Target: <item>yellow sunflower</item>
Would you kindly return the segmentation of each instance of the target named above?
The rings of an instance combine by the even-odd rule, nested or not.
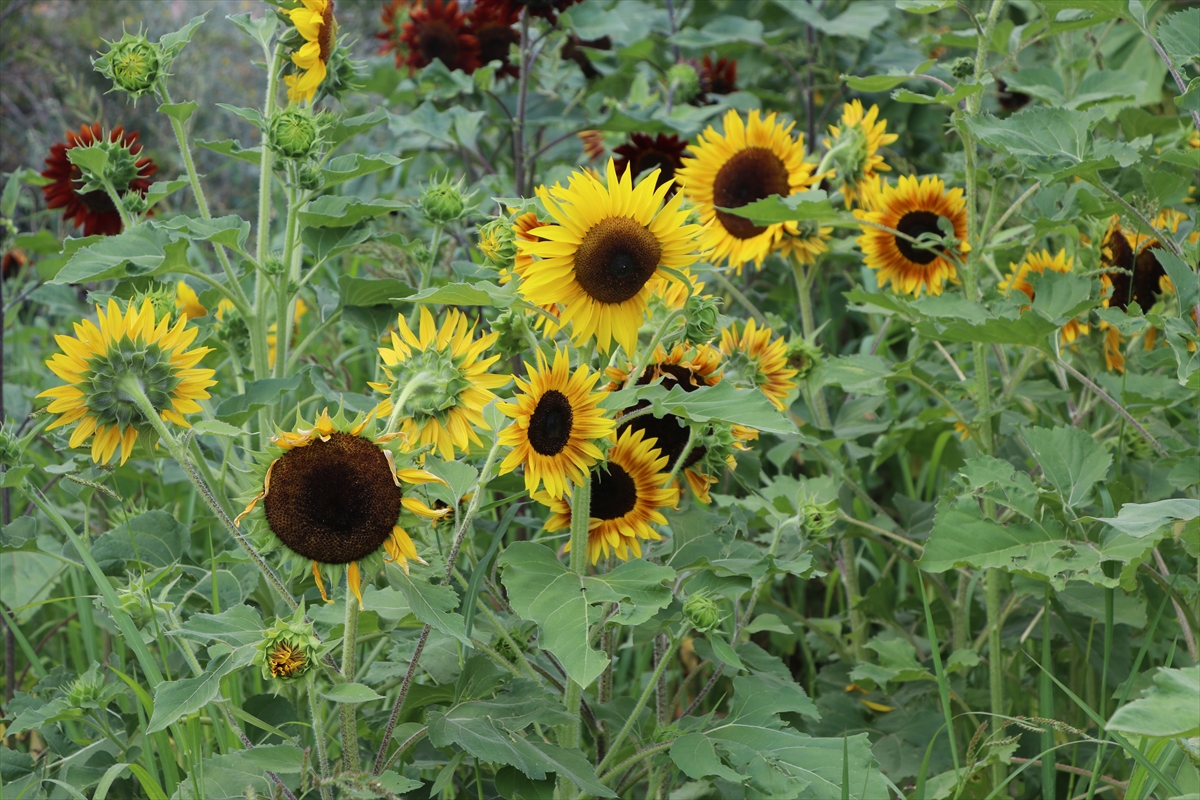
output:
[[[540,241],[531,231],[548,224],[539,218],[535,212],[527,212],[516,217],[511,225],[517,251],[513,261],[512,270],[501,270],[499,281],[502,285],[511,281],[514,274],[523,278],[526,272],[534,262],[534,258],[521,250],[521,242],[532,243]],[[534,328],[541,330],[546,337],[553,337],[562,326],[546,316],[531,310],[529,314],[534,318]],[[539,306],[547,314],[558,320],[560,307],[556,301]],[[541,192],[545,187],[538,187]]]
[[[635,557],[642,557],[640,539],[660,540],[661,536],[651,527],[651,523],[665,525],[667,521],[658,509],[674,506],[678,501],[678,489],[674,486],[664,488],[668,475],[664,470],[668,461],[654,446],[654,439],[644,439],[642,431],[625,431],[609,452],[607,464],[592,470],[588,541],[588,558],[594,565],[602,554],[606,557],[613,553],[622,560],[628,560],[631,551]],[[571,527],[571,512],[568,498],[553,498],[543,492],[535,492],[532,497],[550,508],[551,514],[544,528],[550,532]]]
[[[336,42],[337,23],[334,17],[334,0],[296,0],[301,4],[285,12],[290,18],[297,31],[306,43],[291,55],[292,63],[301,71],[296,74],[284,76],[288,91],[289,102],[295,103],[304,100],[311,103],[318,88],[327,75],[327,65]]]
[[[569,484],[582,485],[589,468],[603,458],[603,454],[593,441],[612,435],[615,423],[598,406],[605,394],[592,391],[600,377],[581,364],[572,376],[566,352],[558,348],[551,367],[539,350],[537,369],[526,364],[529,380],[515,379],[521,392],[514,403],[501,403],[497,409],[517,422],[501,431],[500,442],[514,449],[501,464],[500,474],[506,474],[524,463],[526,489],[532,493],[543,483],[548,496],[559,498],[567,493]]]
[[[678,195],[662,204],[670,183],[656,188],[657,170],[634,186],[628,170],[618,179],[611,158],[607,166],[607,185],[585,173],[574,173],[567,187],[540,191],[541,199],[555,223],[531,229],[538,242],[518,241],[518,252],[540,259],[526,267],[520,290],[527,301],[542,306],[559,303],[563,325],[571,322],[573,339],[579,344],[595,337],[601,351],[609,352],[613,339],[628,353],[634,353],[654,279],[670,278],[660,267],[683,269],[696,262],[700,226],[685,223],[689,212],[680,210],[683,197]]]
[[[197,293],[183,280],[177,283],[174,301],[175,307],[190,319],[197,319],[207,316],[208,310],[200,301]],[[274,367],[277,341],[277,323],[272,323],[268,329],[267,339],[268,351],[268,365]],[[295,301],[293,335],[298,334],[301,319],[307,314],[308,307],[304,300],[298,297]],[[217,320],[223,320],[226,313],[235,308],[232,302],[225,297],[219,301],[215,314]]]
[[[209,311],[200,303],[198,295],[185,281],[181,280],[177,283],[174,303],[176,308],[190,319],[196,319],[206,316]]]
[[[814,165],[804,161],[805,154],[803,133],[793,138],[790,133],[794,125],[777,122],[774,112],[762,120],[758,110],[751,111],[746,123],[735,109],[725,113],[723,136],[709,126],[690,149],[696,157],[683,159],[683,167],[675,172],[683,190],[698,207],[701,221],[706,227],[704,244],[712,249],[713,262],[724,260],[739,271],[751,260],[759,267],[770,252],[778,246],[786,233],[797,234],[797,224],[792,222],[758,226],[748,219],[719,209],[740,207],[772,195],[788,196],[815,185]]]
[[[198,328],[186,326],[187,318],[182,315],[172,328],[169,313],[157,321],[152,302],[147,298],[138,310],[131,302],[123,315],[115,299],[110,299],[106,309],[97,305],[98,325],[86,319],[74,324],[75,337],[59,334],[55,338],[62,351],[45,362],[49,369],[68,384],[46,390],[37,396],[53,398],[46,411],[61,415],[48,429],[78,423],[69,440],[69,447],[77,447],[92,436],[92,459],[100,464],[110,461],[120,443],[122,465],[132,453],[140,428],[149,427],[137,405],[121,385],[124,380],[134,377],[162,419],[184,427],[191,427],[183,415],[202,411],[197,400],[210,398],[207,388],[215,385],[214,370],[196,367],[211,348],[187,349],[198,335]]]
[[[272,536],[262,538],[263,549],[269,551],[281,543],[303,562],[311,561],[311,571],[323,598],[329,600],[320,568],[332,571],[336,582],[338,570],[345,565],[348,586],[362,607],[361,576],[364,569],[369,575],[385,561],[398,563],[407,573],[409,560],[423,564],[408,533],[400,523],[402,511],[427,519],[436,519],[449,512],[432,509],[421,500],[407,495],[403,486],[445,481],[426,471],[409,467],[397,468],[395,451],[388,444],[404,438],[402,434],[370,435],[376,419],[373,414],[351,425],[339,414],[335,421],[325,408],[314,425],[275,435],[261,471],[261,487],[234,522],[238,524],[254,511],[260,499],[263,503],[262,519]],[[382,562],[374,559],[382,552]]]
[[[739,334],[737,323],[721,330],[720,350],[725,356],[725,375],[734,382],[751,385],[761,390],[780,411],[786,411],[785,398],[798,384],[792,379],[798,374],[797,370],[788,366],[786,342],[780,337],[772,339],[773,331],[766,327],[758,327],[754,319],[750,319]]]
[[[874,179],[880,171],[890,171],[891,167],[884,163],[883,157],[877,153],[879,149],[896,141],[899,135],[886,133],[887,120],[877,121],[879,109],[875,104],[865,113],[861,101],[856,99],[844,105],[840,126],[830,125],[829,129],[835,141],[828,139],[822,140],[825,147],[831,149],[843,147],[837,159],[841,181],[841,189],[847,209],[860,196],[861,185]]]
[[[481,411],[496,396],[491,390],[507,383],[511,376],[489,373],[488,369],[501,355],[483,356],[499,335],[495,331],[475,339],[475,327],[469,327],[465,316],[452,308],[439,330],[427,306],[420,308],[419,336],[412,331],[402,316],[398,318],[398,332],[391,332],[391,347],[378,348],[387,382],[370,382],[369,386],[391,396],[380,404],[377,414],[384,419],[393,413],[393,402],[413,380],[419,383],[399,411],[402,420],[400,429],[421,446],[432,442],[443,459],[453,460],[455,449],[467,453],[471,443],[483,444],[471,426],[488,429]]]
[[[1019,266],[1010,262],[1010,275],[999,284],[999,289],[1007,294],[1012,291],[1021,291],[1032,301],[1034,297],[1034,288],[1028,279],[1030,273],[1042,274],[1047,270],[1062,273],[1070,273],[1073,268],[1073,259],[1067,256],[1065,251],[1060,251],[1052,257],[1048,250],[1043,249],[1040,253],[1030,253]],[[1081,335],[1088,335],[1089,325],[1070,319],[1061,330],[1061,341],[1066,344],[1073,343]]]
[[[703,294],[705,282],[696,280],[690,269],[679,270],[691,283],[690,291],[688,284],[682,281],[655,278],[652,282],[652,296],[658,298],[667,310],[679,310],[683,308],[689,296]]]
[[[941,178],[932,175],[920,180],[912,176],[901,176],[897,186],[869,183],[863,198],[864,209],[855,209],[854,214],[860,220],[893,229],[916,240],[924,234],[943,235],[938,220],[945,218],[952,227],[954,237],[959,240],[958,251],[968,253],[966,208],[962,190],[957,188],[947,191]],[[920,248],[910,241],[871,225],[862,225],[863,234],[857,238],[867,266],[878,271],[878,283],[881,288],[890,281],[893,292],[919,295],[924,287],[931,295],[939,295],[946,280],[956,281],[956,266],[945,250]]]

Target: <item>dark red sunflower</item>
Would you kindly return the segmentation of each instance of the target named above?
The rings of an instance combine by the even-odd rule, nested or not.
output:
[[[63,208],[63,219],[71,219],[76,227],[82,227],[84,235],[118,235],[122,229],[121,217],[108,195],[102,190],[80,193],[83,183],[81,170],[71,163],[67,154],[69,150],[77,146],[89,146],[99,141],[117,143],[135,157],[142,151],[136,130],[126,133],[120,125],[105,136],[100,122],[89,125],[82,126],[78,132],[70,131],[66,133],[67,143],[57,143],[51,147],[50,157],[45,160],[46,168],[41,174],[54,182],[42,187],[49,209]],[[136,160],[137,176],[126,185],[116,187],[118,192],[136,191],[144,195],[151,185],[150,179],[157,171],[158,167],[149,157]]]
[[[397,69],[405,64],[405,48],[401,43],[400,36],[404,22],[408,19],[409,9],[420,0],[390,0],[385,3],[381,13],[381,21],[385,29],[380,32],[374,34],[374,38],[381,39],[380,55],[384,55],[394,51]]]
[[[406,55],[402,61],[408,65],[411,74],[420,68],[426,67],[435,59],[439,60],[449,69],[460,69],[469,74],[479,67],[479,45],[476,37],[469,32],[466,18],[459,9],[457,0],[426,0],[412,6],[408,21],[403,24],[398,38]],[[399,67],[402,59],[399,49],[396,58]]]
[[[996,86],[998,103],[1005,111],[1014,112],[1018,110],[1030,102],[1032,98],[1029,95],[1017,90],[1010,90],[1004,80],[997,79]]]
[[[526,9],[529,15],[543,18],[553,25],[557,23],[558,14],[580,0],[478,0],[476,7],[481,7],[500,10],[504,16],[517,19],[519,13],[522,9]]]
[[[715,63],[709,55],[705,55],[701,63],[695,65],[700,84],[700,91],[691,102],[696,105],[704,105],[708,103],[707,94],[724,95],[737,91],[736,81],[737,77],[737,59],[719,58]]]
[[[501,4],[484,2],[480,0],[472,10],[468,18],[471,32],[477,40],[480,65],[486,65],[493,61],[500,61],[502,65],[496,76],[504,76],[517,77],[519,73],[518,67],[509,60],[511,46],[519,43],[520,35],[514,28],[518,18],[512,9]]]
[[[580,68],[586,79],[591,80],[599,77],[601,73],[593,66],[588,55],[584,52],[584,48],[604,50],[610,50],[612,46],[611,39],[607,36],[592,40],[583,40],[572,33],[563,46],[561,53],[561,59],[574,61]]]
[[[13,248],[5,252],[0,263],[0,275],[5,280],[17,276],[21,270],[28,262],[28,257],[24,250],[20,248]]]
[[[632,133],[628,142],[614,149],[614,153],[620,157],[614,163],[618,176],[623,175],[626,168],[632,168],[634,177],[654,169],[661,169],[657,182],[658,186],[674,178],[676,169],[682,168],[682,154],[688,143],[676,135],[659,134],[653,137],[643,133]],[[676,189],[674,185],[668,190],[668,197],[673,195]]]

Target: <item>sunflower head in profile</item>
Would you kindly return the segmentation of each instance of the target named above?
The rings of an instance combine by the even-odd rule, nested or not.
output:
[[[919,180],[912,176],[901,176],[896,186],[874,182],[867,184],[862,198],[864,207],[853,211],[857,218],[868,223],[861,226],[863,233],[857,239],[868,267],[876,270],[880,288],[889,283],[896,293],[919,295],[923,289],[932,295],[940,295],[945,281],[957,281],[955,262],[944,246],[921,247],[912,241],[927,235],[944,236],[949,232],[959,242],[954,249],[961,253],[968,253],[966,203],[961,189],[946,190],[942,179],[932,175]],[[899,232],[903,237],[874,226],[882,226]]]
[[[1001,282],[998,288],[1006,294],[1015,291],[1023,292],[1031,302],[1034,298],[1035,293],[1033,285],[1029,281],[1030,274],[1042,274],[1048,270],[1061,273],[1070,273],[1073,268],[1073,258],[1067,256],[1065,251],[1060,251],[1053,256],[1045,248],[1041,252],[1029,254],[1019,265],[1010,262],[1010,275]],[[1088,325],[1071,319],[1061,328],[1061,341],[1068,344],[1073,342],[1081,335],[1086,335],[1089,331]]]
[[[528,380],[515,379],[520,392],[513,403],[501,403],[498,410],[517,421],[500,432],[500,442],[514,449],[503,461],[500,471],[502,475],[524,464],[526,489],[532,493],[544,484],[546,495],[557,499],[566,494],[570,484],[582,485],[589,468],[604,457],[595,441],[611,436],[615,424],[598,406],[605,394],[593,390],[601,375],[581,365],[572,375],[567,355],[562,349],[557,349],[551,366],[539,350],[537,368],[527,364]]]
[[[887,120],[878,120],[878,106],[874,105],[865,112],[860,100],[856,99],[844,105],[840,125],[830,125],[829,129],[833,138],[823,140],[823,145],[832,152],[837,166],[837,176],[841,181],[841,189],[847,208],[860,196],[862,185],[876,177],[879,171],[891,171],[878,150],[898,140],[898,135],[886,133]]]
[[[679,492],[675,486],[664,487],[670,473],[665,472],[667,460],[656,448],[652,439],[645,439],[641,431],[625,431],[608,453],[608,463],[592,469],[588,540],[588,558],[594,565],[602,554],[607,558],[611,553],[623,560],[642,555],[640,539],[658,540],[662,537],[651,527],[651,523],[665,525],[667,521],[659,509],[673,506],[678,502]],[[535,492],[532,497],[550,508],[551,514],[545,525],[547,531],[551,532],[571,527],[571,512],[569,498],[553,498],[543,492]]]
[[[457,0],[423,0],[411,8],[408,21],[403,24],[398,39],[403,52],[398,48],[396,58],[398,67],[402,63],[407,64],[410,75],[439,59],[448,70],[461,69],[469,74],[480,66],[478,41],[468,28],[467,19],[460,10]]]
[[[135,380],[163,420],[184,427],[191,427],[183,415],[202,411],[196,400],[208,399],[214,370],[196,367],[211,348],[201,347],[188,350],[199,330],[188,326],[184,315],[171,327],[169,312],[157,320],[152,302],[147,298],[139,308],[131,303],[123,314],[115,299],[110,299],[106,308],[97,305],[98,325],[86,319],[74,325],[75,336],[60,334],[55,337],[62,351],[46,361],[46,366],[67,384],[46,390],[37,396],[53,398],[46,411],[61,416],[47,429],[76,424],[68,445],[76,448],[91,436],[93,461],[103,464],[111,460],[120,444],[122,465],[131,456],[140,431],[148,432],[149,425],[123,383]]]
[[[682,155],[687,146],[687,142],[675,134],[666,134],[660,133],[653,137],[647,134],[635,132],[630,135],[628,141],[614,149],[614,153],[620,157],[614,161],[618,175],[623,175],[626,170],[632,170],[635,177],[654,170],[658,170],[658,184],[673,182],[666,196],[673,196],[678,186],[674,183],[676,171],[684,165]]]
[[[657,173],[653,172],[635,185],[629,171],[619,178],[611,158],[607,166],[607,184],[584,172],[574,172],[566,189],[560,186],[538,193],[553,222],[529,231],[539,241],[527,242],[518,237],[518,253],[539,259],[525,267],[520,292],[527,301],[540,306],[560,304],[562,324],[571,323],[573,339],[579,344],[595,338],[601,351],[608,352],[614,340],[629,354],[634,353],[648,300],[654,288],[654,279],[671,279],[662,268],[684,269],[697,261],[701,227],[686,222],[689,212],[681,209],[682,194],[662,203],[669,185],[657,186]]]
[[[105,190],[93,188],[84,191],[85,181],[81,169],[70,161],[68,152],[77,147],[104,146],[108,154],[114,185],[119,193],[132,192],[144,197],[151,184],[150,178],[157,172],[158,166],[148,157],[138,157],[143,149],[136,131],[125,132],[121,125],[106,133],[99,122],[81,127],[79,131],[66,131],[66,143],[57,143],[51,147],[50,156],[45,160],[46,168],[40,175],[50,180],[42,189],[49,209],[63,209],[63,219],[70,219],[76,227],[82,228],[85,236],[119,234],[123,227],[120,213]]]
[[[758,266],[780,243],[786,233],[798,233],[794,222],[760,225],[723,209],[738,208],[773,195],[786,196],[809,188],[814,182],[814,164],[805,162],[804,137],[790,135],[795,123],[782,124],[773,113],[762,119],[758,110],[751,111],[748,121],[743,121],[738,112],[732,109],[724,115],[724,134],[719,134],[710,125],[690,148],[695,157],[683,159],[683,167],[676,173],[683,190],[698,206],[700,220],[706,227],[705,244],[712,249],[714,262],[725,261],[739,271],[750,261]]]
[[[318,89],[328,74],[328,65],[337,43],[337,22],[334,16],[334,0],[295,0],[296,6],[285,11],[304,43],[291,54],[291,61],[296,69],[294,73],[285,76],[289,101],[295,103],[302,101],[312,102]]]
[[[725,357],[725,377],[739,385],[752,386],[761,390],[777,409],[786,411],[785,398],[798,385],[793,379],[799,372],[788,365],[787,343],[780,337],[773,337],[773,331],[767,327],[759,327],[754,319],[750,319],[740,330],[736,322],[721,331],[720,349]]]
[[[447,512],[434,510],[412,492],[411,486],[443,480],[424,470],[396,465],[405,455],[399,448],[406,438],[401,434],[374,435],[376,420],[372,414],[351,423],[340,413],[331,419],[326,408],[311,426],[299,420],[297,429],[276,435],[258,463],[259,484],[256,492],[235,522],[251,517],[264,553],[282,545],[294,556],[293,569],[308,564],[323,598],[328,601],[322,571],[336,582],[345,568],[348,587],[362,606],[362,573],[373,574],[385,562],[395,562],[407,572],[409,560],[424,564],[405,528],[403,516],[435,519]]]
[[[421,306],[418,331],[414,332],[401,315],[397,320],[398,331],[391,333],[390,347],[378,348],[387,382],[369,382],[371,387],[390,396],[379,405],[378,414],[383,419],[397,413],[401,429],[416,445],[432,444],[444,459],[452,460],[455,450],[466,453],[471,443],[482,444],[473,427],[488,429],[482,414],[483,409],[496,395],[490,390],[505,385],[511,378],[507,375],[489,373],[488,368],[501,358],[499,354],[484,356],[497,339],[497,333],[492,332],[476,338],[474,329],[458,310],[449,310],[439,330],[427,306]],[[393,406],[411,382],[415,382],[415,388],[404,399],[404,406],[396,410]]]

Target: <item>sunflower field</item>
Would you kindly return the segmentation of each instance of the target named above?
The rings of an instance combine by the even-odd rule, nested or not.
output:
[[[0,288],[0,640],[0,800],[740,799],[879,800],[1200,800],[1200,4],[1151,0],[6,0],[0,3]]]

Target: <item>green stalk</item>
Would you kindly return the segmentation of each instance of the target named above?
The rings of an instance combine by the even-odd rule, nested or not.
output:
[[[108,180],[103,180],[103,187],[111,202],[117,211],[121,219],[123,230],[127,230],[133,227],[135,223],[133,218],[125,207],[113,184]]]
[[[815,328],[815,322],[811,297],[811,286],[816,269],[807,269],[794,257],[791,264],[797,288],[803,333],[806,339],[811,339]],[[811,390],[806,382],[805,393],[818,425],[824,430],[832,430],[829,412],[823,394],[820,390]]]
[[[867,628],[868,624],[864,612],[855,606],[862,599],[858,580],[853,540],[850,536],[843,536],[840,545],[840,552],[842,564],[842,578],[847,595],[847,608],[851,631],[851,645],[856,660],[861,661],[865,660],[865,651]]]
[[[296,200],[295,189],[289,189],[286,219],[284,253],[283,263],[289,272],[276,275],[276,348],[274,370],[276,378],[283,378],[287,359],[288,340],[290,336],[291,296],[288,290],[290,280],[295,279],[290,275],[291,263],[294,255],[299,204]]]
[[[1041,662],[1043,669],[1039,676],[1039,716],[1051,720],[1054,716],[1053,685],[1050,679],[1052,665],[1050,592],[1051,588],[1047,584],[1043,609]],[[1055,785],[1056,779],[1053,753],[1055,746],[1053,731],[1044,727],[1041,735],[1042,785],[1042,800],[1055,800]]]
[[[357,600],[347,585],[345,604],[345,619],[342,662],[342,673],[348,683],[353,681],[356,664],[356,643],[359,609]],[[342,762],[344,771],[355,773],[360,770],[357,734],[356,703],[341,703],[339,707],[341,726],[342,750]]]
[[[407,383],[393,402],[393,409],[386,424],[384,435],[392,434],[396,431],[403,411],[408,401],[417,390],[432,383],[431,379],[433,376],[426,372],[421,372]]]
[[[571,521],[570,534],[571,540],[570,567],[573,572],[581,576],[586,573],[588,560],[588,534],[591,500],[591,472],[588,472],[581,485],[573,487],[571,498]],[[581,736],[581,712],[582,687],[568,676],[566,682],[564,703],[567,713],[572,715],[573,721],[558,727],[558,742],[561,747],[571,749],[579,747]],[[571,783],[565,779],[560,779],[559,795],[564,798],[568,796]],[[634,715],[642,710],[640,705]]]

